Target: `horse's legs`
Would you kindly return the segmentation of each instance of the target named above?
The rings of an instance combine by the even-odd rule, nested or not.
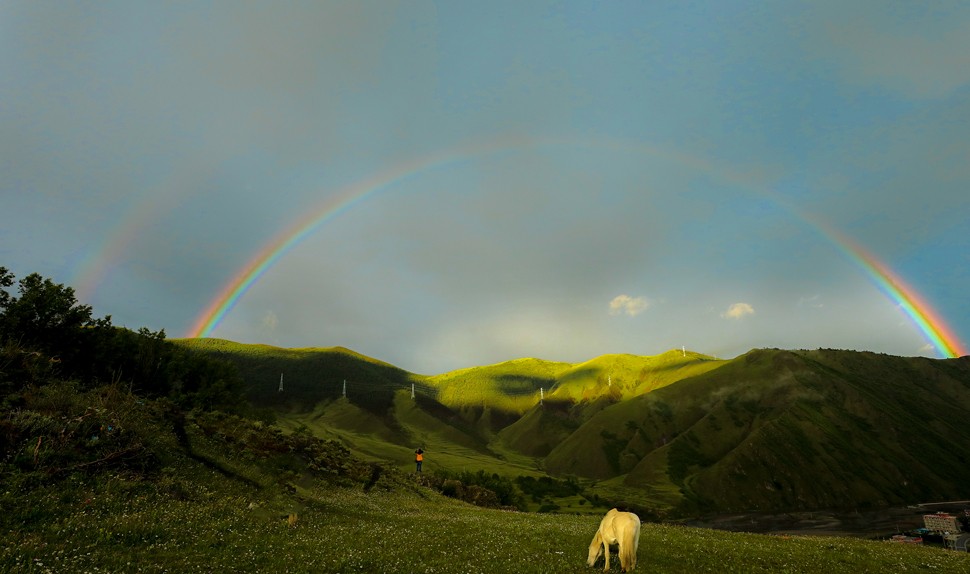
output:
[[[604,536],[603,545],[605,561],[604,571],[609,571],[610,567],[609,563],[610,561],[610,554],[609,543]]]

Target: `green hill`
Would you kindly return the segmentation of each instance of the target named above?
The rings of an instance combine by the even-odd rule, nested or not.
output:
[[[698,354],[670,351],[657,356],[607,355],[561,370],[545,404],[540,407],[536,406],[500,433],[502,442],[515,450],[531,456],[545,457],[565,441],[600,410],[650,392],[691,376],[706,372],[719,366],[721,362]],[[602,459],[602,453],[598,450],[583,454],[585,472],[562,471],[583,476],[601,478],[619,472],[614,464],[612,473],[607,470],[608,465],[598,464],[591,459]],[[546,460],[547,468],[557,469],[555,461]],[[603,470],[590,472],[593,467]]]
[[[347,394],[351,402],[381,417],[392,404],[394,391],[409,386],[413,375],[401,369],[342,347],[287,349],[265,345],[242,344],[220,339],[205,338],[201,339],[172,339],[174,344],[235,363],[247,383],[246,396],[253,404],[284,411],[312,411],[319,402],[333,400],[343,396],[345,384],[352,391]],[[279,392],[281,380],[285,392]]]
[[[544,474],[583,478],[600,495],[631,502],[660,515],[692,515],[704,512],[775,511],[829,508],[874,508],[932,500],[970,498],[966,445],[970,443],[970,358],[939,360],[831,350],[805,351],[755,350],[729,361],[674,350],[657,356],[607,355],[574,365],[528,358],[428,377],[413,374],[344,349],[287,350],[206,340],[180,342],[236,361],[250,386],[250,396],[277,409],[286,428],[310,427],[316,434],[338,438],[365,458],[395,461],[402,470],[410,467],[410,451],[420,443],[428,447],[428,468],[497,472],[511,477]],[[293,389],[278,393],[272,373],[292,371]],[[338,400],[341,381],[353,381],[361,394]],[[371,415],[347,414],[348,403]]]
[[[562,373],[570,368],[570,364],[545,361],[532,358],[524,358],[488,366],[468,368],[425,378],[424,382],[437,391],[436,399],[443,404],[453,407],[480,407],[520,414],[538,402],[543,389],[548,393]]]
[[[615,399],[625,399],[647,393],[680,380],[718,367],[721,362],[703,355],[672,350],[660,355],[647,357],[631,355],[604,355],[574,366],[563,372],[549,397],[561,400],[582,401],[605,396]]]

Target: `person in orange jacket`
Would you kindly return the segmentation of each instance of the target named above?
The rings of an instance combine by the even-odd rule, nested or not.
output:
[[[424,453],[423,449],[419,448],[415,451],[416,471],[418,473],[422,472],[423,453]]]

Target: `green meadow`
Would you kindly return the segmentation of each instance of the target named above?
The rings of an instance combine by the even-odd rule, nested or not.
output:
[[[361,462],[337,444],[308,436],[305,432],[287,434],[270,425],[213,413],[187,417],[182,440],[165,425],[165,405],[142,402],[117,392],[100,403],[102,419],[116,422],[130,435],[114,445],[144,448],[131,461],[101,461],[100,453],[84,453],[85,444],[72,457],[74,472],[57,473],[4,469],[4,489],[0,501],[3,541],[0,550],[0,570],[7,572],[317,572],[459,573],[588,572],[585,552],[600,519],[597,515],[535,513],[477,507],[448,497],[421,484],[413,474]],[[970,572],[970,556],[928,547],[916,547],[849,538],[795,537],[725,532],[646,521],[641,534],[638,571],[677,573],[716,572]],[[29,404],[14,421],[53,413],[50,402]],[[91,397],[60,394],[57,398],[70,416]],[[65,459],[41,452],[38,465],[63,463]]]
[[[249,506],[254,500],[252,493],[228,487],[220,491],[198,486],[185,492],[186,501],[146,494],[144,488],[115,480],[104,485],[104,491],[90,490],[96,501],[49,501],[65,508],[56,522],[6,533],[0,564],[6,572],[321,572],[454,573],[591,572],[585,564],[586,551],[598,519],[578,516],[520,513],[482,509],[434,496],[398,492],[365,494],[358,490],[339,489],[302,499],[296,524]],[[638,571],[675,573],[718,572],[759,573],[876,572],[966,572],[970,566],[968,557],[936,549],[841,538],[789,538],[724,532],[647,523],[641,532]],[[612,571],[620,571],[614,557]],[[63,499],[63,493],[47,497]]]

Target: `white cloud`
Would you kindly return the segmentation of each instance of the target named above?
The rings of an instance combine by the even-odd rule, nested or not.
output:
[[[641,313],[649,307],[650,303],[645,297],[631,297],[625,294],[617,295],[610,303],[609,307],[611,315],[625,314],[632,317]]]
[[[739,302],[731,305],[726,311],[721,314],[722,318],[733,319],[739,319],[743,317],[754,313],[754,308],[748,303]]]

